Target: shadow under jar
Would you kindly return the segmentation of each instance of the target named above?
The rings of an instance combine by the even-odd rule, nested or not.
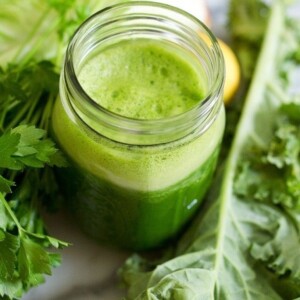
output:
[[[53,131],[56,139],[70,161],[70,167],[59,171],[58,177],[69,208],[86,233],[103,242],[128,249],[143,250],[158,247],[175,238],[197,211],[210,184],[217,160],[225,122],[223,103],[224,64],[222,54],[215,38],[206,26],[190,15],[178,9],[166,5],[146,2],[130,2],[106,8],[92,16],[78,28],[68,46],[60,83],[60,95],[53,112]]]

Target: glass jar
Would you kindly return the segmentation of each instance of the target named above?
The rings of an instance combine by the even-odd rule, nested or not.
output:
[[[57,101],[53,113],[53,129],[55,137],[70,161],[70,166],[57,174],[69,208],[87,233],[103,242],[129,249],[142,250],[158,247],[175,238],[196,213],[210,184],[216,164],[224,127],[225,118],[222,98],[224,78],[224,64],[221,51],[214,36],[205,25],[191,15],[171,6],[150,2],[130,2],[109,7],[90,17],[75,33],[68,47],[60,82],[60,97]],[[195,104],[182,111],[174,112],[173,100],[182,101],[174,89],[178,88],[185,96],[190,95]],[[164,116],[147,117],[152,105],[158,112],[164,106],[172,108],[173,112]],[[139,104],[146,115],[127,115],[123,112]],[[97,100],[98,96],[106,102],[106,94],[117,99],[111,104],[116,106],[113,110]],[[196,94],[191,90],[189,73],[194,73],[195,81],[202,93]],[[153,92],[160,97],[154,105],[142,102]],[[136,59],[142,61],[150,54],[150,65],[146,61],[138,71],[132,66],[137,64]],[[154,78],[148,82],[150,89],[141,88],[140,80]],[[125,95],[134,85],[138,101],[131,94],[127,99]],[[168,82],[175,78],[178,82]],[[96,81],[101,77],[101,82]]]

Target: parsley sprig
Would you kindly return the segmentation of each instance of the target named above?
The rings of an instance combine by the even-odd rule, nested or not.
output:
[[[52,167],[63,167],[67,164],[62,154],[57,148],[50,135],[51,114],[55,100],[58,94],[59,75],[66,46],[70,37],[78,26],[91,14],[111,2],[94,0],[85,1],[81,0],[30,0],[26,1],[10,0],[1,1],[0,25],[0,299],[14,299],[19,298],[32,287],[42,282],[45,274],[50,274],[52,268],[60,264],[60,256],[52,251],[53,248],[66,247],[67,243],[51,237],[47,234],[43,220],[38,212],[42,204],[46,204],[48,208],[55,209],[58,203],[58,188]]]
[[[57,187],[51,166],[64,167],[66,163],[63,156],[48,135],[52,108],[58,91],[58,75],[51,63],[44,61],[40,62],[31,62],[21,67],[17,65],[10,65],[5,69],[0,69],[0,154],[0,289],[0,296],[10,299],[18,298],[31,287],[43,282],[45,274],[51,274],[52,267],[58,265],[60,261],[59,255],[51,252],[49,248],[58,248],[67,246],[66,242],[60,241],[47,235],[41,218],[38,212],[42,202],[46,199],[56,198]]]

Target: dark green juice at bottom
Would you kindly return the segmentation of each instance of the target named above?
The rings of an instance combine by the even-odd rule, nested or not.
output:
[[[69,168],[60,173],[59,177],[68,202],[68,206],[79,221],[83,230],[91,236],[103,242],[120,247],[137,250],[149,249],[163,246],[169,241],[177,237],[180,232],[199,208],[204,195],[210,184],[217,158],[218,150],[216,150],[207,161],[186,178],[167,188],[156,191],[140,191],[124,188],[97,177],[75,166]]]

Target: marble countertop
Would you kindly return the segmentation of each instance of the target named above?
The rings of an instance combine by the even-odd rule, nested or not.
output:
[[[55,215],[46,215],[45,220],[50,235],[61,239],[70,242],[71,246],[60,251],[62,255],[62,265],[54,270],[52,275],[46,277],[45,283],[29,291],[21,300],[111,300],[122,299],[126,292],[119,287],[119,281],[117,275],[117,271],[124,261],[131,254],[102,246],[98,244],[83,234],[70,217],[62,212]],[[212,15],[213,24],[212,31],[218,31],[222,36],[224,28],[222,24],[225,20],[226,1],[210,0],[208,1]]]
[[[106,300],[112,300],[121,299],[125,294],[123,290],[119,288],[119,281],[117,275],[117,270],[123,263],[130,253],[120,251],[102,246],[82,233],[74,221],[64,212],[54,215],[45,215],[45,221],[48,226],[50,234],[71,243],[72,245],[60,251],[62,255],[62,264],[60,267],[53,269],[53,274],[46,277],[46,282],[38,287],[33,289],[26,295],[21,300],[97,300],[101,299]]]

